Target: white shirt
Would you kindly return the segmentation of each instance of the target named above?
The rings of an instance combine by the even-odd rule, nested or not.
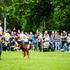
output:
[[[23,40],[24,40],[25,36],[22,32],[20,35],[20,39]]]
[[[67,40],[67,42],[70,43],[70,37],[68,35]]]
[[[3,30],[1,26],[0,27],[0,34],[4,33],[3,32]]]

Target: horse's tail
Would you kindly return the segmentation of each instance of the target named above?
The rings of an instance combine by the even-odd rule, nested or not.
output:
[[[32,44],[29,44],[28,49],[29,51],[32,47]]]

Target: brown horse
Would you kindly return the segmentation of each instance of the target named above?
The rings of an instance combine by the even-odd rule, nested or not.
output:
[[[21,49],[24,56],[24,57],[27,56],[28,56],[29,59],[29,51],[32,47],[32,43],[30,41],[28,45],[23,44],[22,42],[18,42],[18,47]]]

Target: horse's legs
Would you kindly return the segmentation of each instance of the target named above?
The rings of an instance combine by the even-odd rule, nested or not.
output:
[[[24,51],[24,58],[26,55],[26,51]]]
[[[27,55],[29,59],[29,50],[25,51],[27,52]]]
[[[26,51],[22,51],[23,56],[25,57],[26,55]]]

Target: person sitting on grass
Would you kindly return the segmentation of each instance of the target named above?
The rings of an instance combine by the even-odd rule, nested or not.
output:
[[[68,43],[64,43],[63,50],[63,52],[67,52],[68,51],[67,44]]]

